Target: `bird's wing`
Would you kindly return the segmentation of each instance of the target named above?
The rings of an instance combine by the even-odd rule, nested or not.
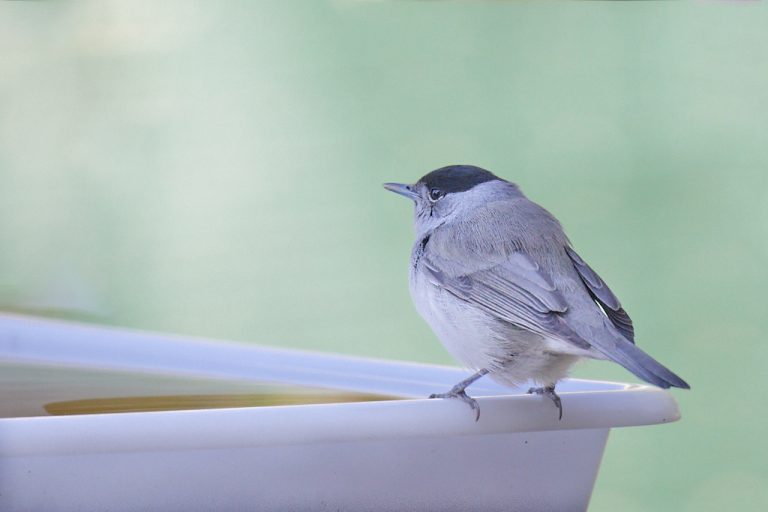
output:
[[[571,248],[566,245],[565,250],[577,272],[593,300],[599,304],[616,329],[629,341],[634,343],[634,330],[632,322],[628,314],[622,307],[618,299],[613,293],[607,285],[593,269]]]
[[[516,251],[511,253],[500,262],[495,262],[467,273],[451,273],[441,270],[440,266],[428,258],[424,258],[424,264],[435,284],[457,297],[479,307],[495,317],[519,326],[546,337],[551,337],[567,341],[587,350],[591,345],[568,326],[562,315],[569,308],[566,299],[545,270],[525,252]]]

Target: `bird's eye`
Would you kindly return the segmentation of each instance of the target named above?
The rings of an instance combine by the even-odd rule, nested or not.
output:
[[[429,197],[430,201],[435,202],[442,198],[445,194],[440,190],[436,188],[432,188],[429,192]]]

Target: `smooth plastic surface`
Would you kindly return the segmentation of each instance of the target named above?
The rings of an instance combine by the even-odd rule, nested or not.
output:
[[[40,417],[15,417],[0,420],[0,510],[472,510],[586,510],[610,427],[670,422],[680,417],[671,395],[650,386],[575,380],[564,382],[560,388],[565,418],[558,422],[556,410],[547,399],[500,387],[484,380],[469,389],[479,399],[482,415],[477,423],[466,405],[457,401],[419,399],[294,406]],[[420,397],[447,389],[467,373],[455,368],[379,361],[182,338],[0,314],[0,363],[7,365],[80,368],[142,372],[149,376],[182,376],[258,385],[273,382],[406,397]],[[82,398],[101,396],[99,390],[76,389]],[[3,403],[14,399],[1,389]]]

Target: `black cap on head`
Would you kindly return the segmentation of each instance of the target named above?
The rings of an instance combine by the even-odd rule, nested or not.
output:
[[[471,165],[451,165],[433,171],[420,178],[419,183],[424,183],[428,189],[436,188],[445,193],[460,192],[472,189],[475,185],[494,180],[501,180],[496,176],[487,170]]]

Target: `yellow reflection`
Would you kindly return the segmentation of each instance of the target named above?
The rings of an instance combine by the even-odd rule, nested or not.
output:
[[[43,406],[47,413],[53,415],[72,415],[129,412],[139,412],[254,407],[265,406],[355,402],[387,400],[392,398],[379,395],[350,393],[283,394],[226,394],[192,395],[142,396],[87,399],[52,402]]]

